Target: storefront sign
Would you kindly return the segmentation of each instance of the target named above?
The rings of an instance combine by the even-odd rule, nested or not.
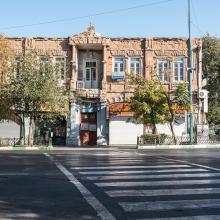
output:
[[[114,103],[110,105],[109,108],[109,114],[110,116],[114,115],[127,116],[133,116],[133,111],[132,113],[129,107],[128,103]]]
[[[181,112],[190,111],[192,110],[192,107],[191,106],[185,107],[179,105],[175,103],[171,105],[173,106],[172,107],[173,111],[177,112]]]

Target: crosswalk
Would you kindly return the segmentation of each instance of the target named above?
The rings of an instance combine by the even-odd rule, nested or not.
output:
[[[105,163],[104,161],[100,161],[88,167],[88,163],[80,166],[71,166],[70,170],[76,172],[87,181],[100,189],[125,212],[126,217],[125,219],[148,220],[215,220],[220,219],[220,172],[215,171],[187,164],[169,161],[161,159],[155,162],[152,160],[148,162],[142,160],[144,158],[129,159],[127,157],[123,164],[123,158],[116,155],[115,154],[110,163]]]

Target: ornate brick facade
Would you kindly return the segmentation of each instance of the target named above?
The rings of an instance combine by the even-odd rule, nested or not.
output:
[[[113,79],[112,75],[114,67],[114,57],[123,57],[123,70],[126,76],[130,71],[130,59],[137,56],[140,60],[140,74],[147,79],[151,79],[152,75],[157,72],[157,59],[169,59],[172,65],[175,58],[181,56],[184,60],[184,74],[183,81],[187,81],[187,59],[188,55],[187,42],[187,38],[114,38],[104,37],[97,34],[94,27],[90,26],[85,32],[66,38],[44,38],[40,37],[28,38],[9,38],[10,43],[17,54],[25,53],[32,49],[36,50],[39,55],[43,55],[47,54],[52,57],[65,57],[67,66],[66,71],[65,83],[70,91],[79,90],[82,98],[89,100],[96,100],[96,106],[106,102],[105,106],[111,103],[118,102],[123,102],[132,95],[132,89],[126,83],[126,79]],[[197,98],[196,92],[203,87],[202,76],[202,62],[201,64],[202,43],[200,39],[193,39],[193,58],[194,62],[193,79],[193,88],[196,106],[200,106],[200,102]],[[170,88],[177,83],[174,79],[174,75],[171,74],[169,81],[164,83]],[[103,124],[106,119],[105,113],[102,112],[98,123],[97,121],[97,128]],[[100,129],[97,133],[97,141],[106,135]],[[73,120],[69,120],[69,132],[71,133]],[[69,143],[79,144],[79,140],[77,140]],[[203,119],[199,112],[199,122]],[[91,76],[96,84],[92,85]],[[75,125],[74,130],[79,129]],[[89,65],[95,65],[95,67],[90,67]],[[78,107],[74,106],[74,110]],[[94,74],[94,68],[96,72]]]

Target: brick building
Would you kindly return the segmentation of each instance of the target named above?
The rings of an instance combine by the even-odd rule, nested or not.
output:
[[[66,144],[71,145],[92,145],[96,144],[100,145],[113,144],[135,144],[137,135],[143,134],[144,126],[132,123],[132,114],[126,106],[126,99],[132,95],[132,89],[126,84],[125,75],[131,72],[150,80],[153,73],[157,73],[161,81],[171,90],[178,82],[187,82],[187,58],[188,54],[186,38],[114,38],[104,37],[96,33],[95,28],[91,25],[85,32],[66,38],[45,38],[41,37],[29,38],[9,38],[11,44],[18,55],[34,48],[40,55],[48,54],[55,63],[59,63],[62,67],[60,70],[60,81],[65,87],[71,91],[78,90],[81,97],[80,101],[70,100],[70,111],[63,128],[57,128],[54,132],[55,136],[64,136]],[[193,86],[194,114],[194,124],[205,124],[206,98],[202,89],[204,83],[202,79],[202,44],[200,39],[193,39],[193,46]],[[175,127],[177,135],[183,135],[187,133],[187,112],[180,112],[177,125]],[[167,125],[158,125],[158,130],[163,132],[170,133],[169,129]],[[168,77],[166,69],[171,68],[172,72]]]

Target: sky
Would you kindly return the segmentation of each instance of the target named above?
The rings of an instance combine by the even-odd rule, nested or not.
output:
[[[86,30],[90,22],[95,26],[97,32],[103,36],[116,37],[188,37],[187,16],[188,15],[187,6],[188,0],[0,0],[0,32],[9,37],[64,37],[71,36]],[[199,37],[207,33],[216,37],[220,37],[220,0],[191,0],[192,4],[191,11],[191,28],[193,37]]]

